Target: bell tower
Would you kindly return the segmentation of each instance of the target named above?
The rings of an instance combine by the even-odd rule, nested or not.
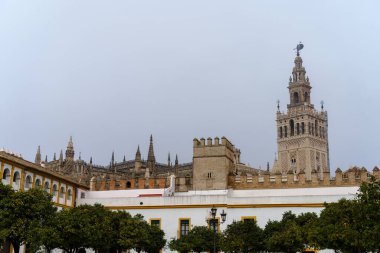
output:
[[[274,172],[287,173],[292,170],[295,174],[302,172],[306,173],[306,178],[311,179],[311,172],[318,172],[319,179],[323,177],[323,172],[330,172],[329,164],[328,133],[328,122],[327,113],[324,109],[322,104],[320,111],[316,110],[311,102],[311,87],[309,79],[306,75],[306,71],[303,65],[303,61],[299,54],[300,49],[304,47],[300,43],[297,47],[297,55],[294,61],[294,65],[291,78],[290,76],[288,87],[290,102],[287,106],[287,113],[280,112],[279,103],[276,117],[278,136],[277,134],[278,156],[278,160],[273,168]]]

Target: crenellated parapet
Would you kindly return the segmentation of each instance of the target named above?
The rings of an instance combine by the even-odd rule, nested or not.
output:
[[[286,174],[265,172],[263,173],[249,173],[239,172],[235,175],[229,175],[229,187],[235,189],[250,189],[291,188],[314,187],[326,187],[349,186],[358,186],[362,183],[370,180],[372,176],[380,180],[380,171],[378,167],[376,167],[369,173],[366,168],[353,167],[344,172],[343,172],[338,168],[335,173],[335,177],[330,177],[330,172],[319,173],[314,170],[311,173],[311,179],[307,178],[304,172],[296,174],[290,171]]]

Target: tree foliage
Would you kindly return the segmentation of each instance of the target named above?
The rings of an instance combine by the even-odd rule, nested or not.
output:
[[[224,252],[229,252],[236,253],[240,252],[244,253],[251,252],[258,252],[264,250],[264,235],[263,231],[257,224],[255,220],[248,220],[244,221],[234,221],[232,224],[228,225],[226,230],[224,231],[222,239],[221,248]]]
[[[29,246],[38,248],[33,238],[35,238],[32,233],[38,233],[42,230],[49,224],[51,219],[55,215],[56,209],[52,204],[50,195],[49,195],[40,189],[33,189],[26,191],[14,191],[7,186],[0,184],[0,235],[1,241],[8,241],[13,245],[15,252],[19,252],[19,247],[24,243]]]
[[[214,244],[214,235],[215,237],[215,244],[217,250],[221,249],[219,245],[220,239],[220,233],[216,232],[205,226],[195,226],[187,235],[183,235],[177,239],[173,237],[169,243],[169,249],[182,252],[186,251],[201,252],[210,251],[208,252],[213,252]]]
[[[322,248],[328,248],[343,252],[380,252],[380,224],[380,182],[373,180],[371,182],[362,184],[356,199],[352,200],[341,199],[338,203],[325,204],[325,208],[321,213],[319,221],[319,226],[320,236],[319,240]]]

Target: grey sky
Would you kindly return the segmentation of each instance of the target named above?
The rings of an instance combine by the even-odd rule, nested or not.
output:
[[[226,136],[242,151],[242,161],[256,167],[265,167],[267,160],[272,164],[277,147],[275,122],[276,100],[281,99],[281,109],[285,110],[288,99],[287,85],[295,55],[293,49],[300,40],[306,45],[301,54],[312,86],[312,101],[318,109],[322,99],[329,114],[329,131],[331,166],[333,171],[339,166],[344,169],[352,165],[366,166],[371,169],[380,163],[379,73],[380,67],[380,1],[374,1],[167,1],[83,1],[21,1],[1,0],[0,5],[0,123],[0,145],[22,154],[25,159],[33,160],[37,146],[41,145],[42,153],[52,159],[53,153],[65,149],[69,136],[73,135],[76,157],[80,152],[86,161],[92,155],[95,163],[108,165],[113,149],[118,162],[126,155],[127,159],[133,159],[139,143],[144,158],[147,154],[150,133],[154,135],[156,159],[162,162],[166,161],[168,152],[178,153],[180,162],[191,162],[193,137]]]

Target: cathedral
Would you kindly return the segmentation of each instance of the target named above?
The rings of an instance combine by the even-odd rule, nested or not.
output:
[[[116,163],[113,152],[109,165],[101,166],[92,163],[92,157],[89,162],[82,160],[80,154],[78,159],[74,159],[74,145],[71,136],[68,142],[64,158],[62,150],[57,160],[55,153],[52,161],[42,161],[39,147],[34,161],[52,172],[64,175],[90,187],[94,191],[141,189],[158,189],[167,188],[170,184],[171,176],[175,175],[175,192],[185,192],[195,190],[220,190],[232,188],[243,188],[247,189],[261,187],[275,188],[288,187],[300,187],[299,181],[300,177],[306,183],[311,181],[322,182],[324,186],[331,183],[330,176],[328,134],[328,121],[327,112],[321,103],[321,109],[317,110],[312,102],[311,91],[312,87],[298,49],[291,75],[288,82],[289,101],[286,112],[281,112],[278,101],[276,116],[278,157],[276,157],[272,167],[265,170],[250,167],[240,161],[240,150],[225,137],[193,139],[193,158],[191,163],[179,163],[177,155],[173,164],[169,153],[167,162],[161,163],[156,161],[154,153],[154,144],[153,139],[151,135],[147,158],[143,159],[138,146],[134,160],[124,160]],[[350,170],[357,174],[367,171],[356,167]],[[266,185],[264,178],[275,184]],[[287,181],[290,174],[292,179]],[[286,183],[290,181],[294,182],[292,184]],[[337,175],[341,172],[338,168]],[[347,175],[343,173],[343,178]]]

